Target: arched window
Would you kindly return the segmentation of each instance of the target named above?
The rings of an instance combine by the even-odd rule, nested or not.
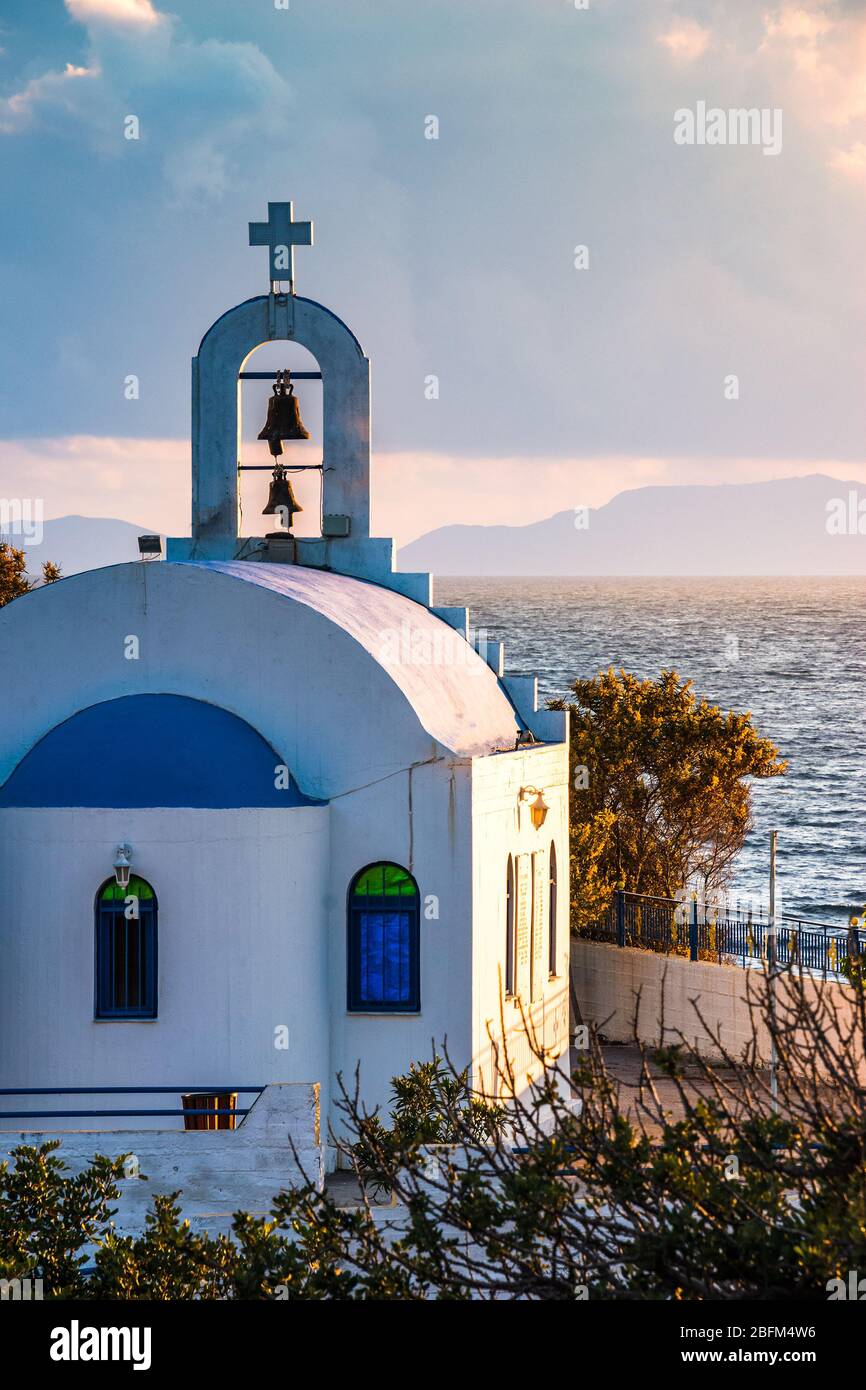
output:
[[[95,919],[96,941],[96,984],[95,1017],[116,1019],[155,1018],[157,1014],[157,900],[153,888],[145,880],[133,875],[127,887],[120,887],[113,879],[104,884],[97,895]]]
[[[555,844],[551,841],[549,860],[548,926],[549,942],[549,973],[552,977],[557,971],[557,864]]]
[[[412,876],[404,869],[393,863],[378,863],[360,871],[351,884],[348,908],[348,1010],[363,1012],[417,1012],[420,1008],[420,908],[418,888]]]
[[[505,989],[506,995],[514,995],[514,931],[515,897],[514,868],[512,856],[509,854],[507,864],[506,897],[506,929],[505,952]]]

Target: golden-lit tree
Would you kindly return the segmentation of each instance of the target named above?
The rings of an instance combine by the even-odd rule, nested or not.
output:
[[[750,779],[778,776],[788,768],[771,741],[759,736],[748,713],[725,712],[694,694],[691,681],[681,680],[675,671],[663,671],[658,680],[640,679],[624,671],[608,670],[591,679],[577,680],[572,686],[573,700],[554,702],[554,707],[570,710],[573,789],[571,799],[571,878],[574,927],[595,921],[617,886],[638,893],[672,897],[696,875],[708,892],[722,888],[751,823]]]
[[[23,550],[16,548],[5,542],[0,542],[0,608],[35,587],[26,572],[26,557]],[[61,567],[50,561],[45,561],[42,566],[42,579],[45,584],[53,583],[62,578]]]
[[[5,542],[0,542],[0,606],[4,606],[13,599],[29,591],[31,585],[26,573],[26,559],[23,550],[15,548]]]

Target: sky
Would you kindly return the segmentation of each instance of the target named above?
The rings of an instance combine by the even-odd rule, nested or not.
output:
[[[866,285],[862,271],[866,201],[866,0],[652,0],[288,0],[23,0],[0,0],[0,373],[0,498],[43,497],[46,517],[73,512],[124,518],[172,534],[189,533],[189,363],[204,331],[228,306],[267,289],[266,252],[248,247],[247,222],[265,218],[267,201],[294,200],[296,218],[315,222],[315,246],[296,252],[297,291],[331,306],[357,334],[373,364],[374,529],[404,542],[437,525],[458,521],[520,524],[577,506],[598,506],[625,488],[657,483],[752,481],[820,471],[866,483]],[[780,149],[760,143],[677,143],[677,113],[700,105],[779,113]],[[250,388],[246,409],[249,458],[264,414],[264,389]],[[320,419],[316,387],[297,392],[312,432]],[[265,348],[255,366],[285,366],[281,353]],[[124,392],[130,374],[140,382],[137,400]]]

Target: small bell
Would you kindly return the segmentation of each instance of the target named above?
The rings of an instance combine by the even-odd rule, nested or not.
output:
[[[302,423],[299,411],[299,405],[294,393],[290,371],[277,371],[273,393],[268,403],[268,411],[266,423],[258,436],[258,440],[267,440],[271,454],[276,458],[283,453],[281,440],[309,439],[310,435]]]
[[[290,532],[293,522],[294,514],[303,510],[294,495],[290,480],[287,478],[284,466],[279,463],[275,465],[271,482],[268,501],[261,515],[277,515]]]

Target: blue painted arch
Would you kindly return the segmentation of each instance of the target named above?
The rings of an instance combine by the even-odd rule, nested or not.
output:
[[[140,694],[115,699],[83,709],[50,731],[23,757],[0,790],[0,807],[92,807],[115,808],[177,807],[199,808],[288,807],[319,804],[303,794],[290,773],[277,774],[284,761],[259,733],[244,720],[217,705],[175,694]]]

